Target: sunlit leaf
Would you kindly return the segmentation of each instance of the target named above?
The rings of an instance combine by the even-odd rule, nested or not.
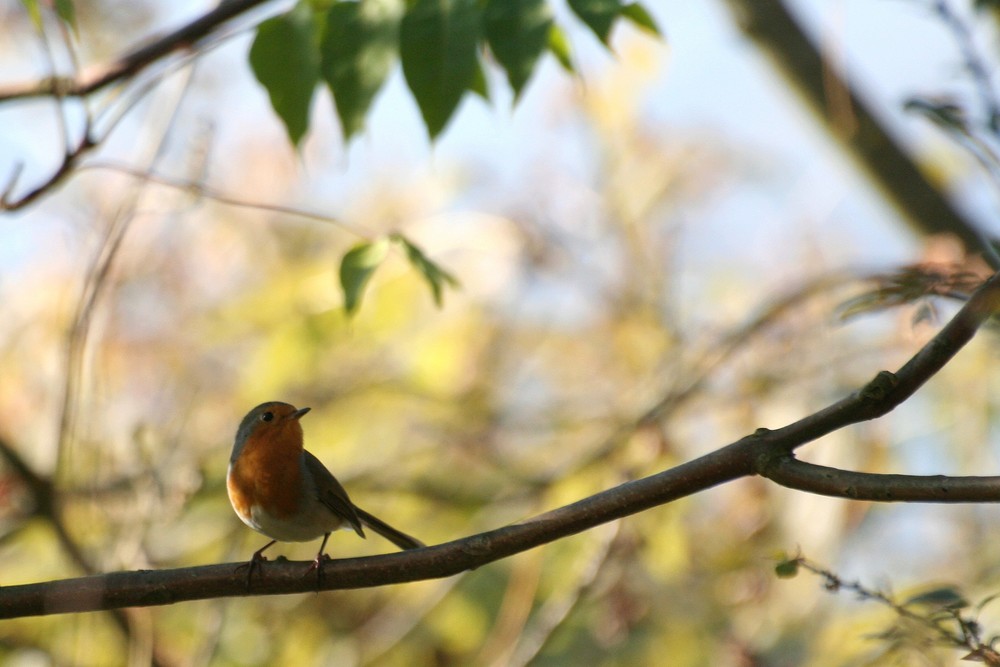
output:
[[[32,22],[38,30],[42,30],[42,21],[41,12],[38,0],[22,0],[22,3],[29,15]]]
[[[637,26],[657,36],[662,36],[661,31],[655,20],[646,8],[641,4],[637,2],[633,2],[622,7],[620,11],[621,16],[627,19]]]
[[[484,29],[491,50],[505,70],[516,99],[533,72],[539,58],[548,46],[553,23],[550,6],[546,0],[490,0],[484,14]]]
[[[392,235],[391,239],[403,246],[410,264],[422,274],[431,289],[435,304],[440,307],[443,301],[443,290],[446,285],[456,288],[461,284],[456,278],[427,257],[422,250],[401,234],[397,233]]]
[[[570,8],[594,33],[602,43],[607,44],[613,24],[623,9],[621,0],[567,0]]]
[[[73,0],[55,0],[55,6],[56,12],[60,19],[70,27],[75,29],[76,25],[76,19],[75,8]]]
[[[469,86],[469,90],[476,94],[486,101],[490,101],[489,89],[489,85],[481,62],[477,62],[476,71],[472,81]]]
[[[311,102],[319,76],[319,55],[315,46],[313,16],[308,4],[300,3],[288,13],[265,21],[259,27],[249,55],[250,64],[256,77],[268,92],[272,106],[284,124],[292,144],[297,146],[308,128]]]
[[[549,31],[547,45],[549,50],[556,58],[564,70],[572,74],[576,74],[576,70],[572,60],[572,53],[570,45],[564,31],[556,25],[552,24]]]
[[[409,8],[402,20],[400,28],[400,52],[405,79],[417,102],[431,138],[438,136],[452,116],[462,97],[473,81],[478,64],[477,52],[481,14],[477,0],[416,0]]]
[[[321,74],[332,92],[344,137],[348,139],[363,128],[366,115],[375,96],[383,84],[397,56],[397,45],[399,22],[402,11],[402,3],[396,0],[363,0],[359,2],[340,2],[333,5],[325,15],[321,46]]]
[[[374,272],[384,260],[388,252],[389,246],[389,240],[384,238],[373,242],[367,242],[357,245],[345,254],[341,261],[339,272],[340,281],[344,296],[344,308],[349,315],[354,313],[360,305],[364,290]]]

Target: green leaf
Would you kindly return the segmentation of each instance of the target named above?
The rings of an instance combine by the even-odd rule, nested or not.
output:
[[[478,64],[477,52],[481,15],[477,0],[414,0],[400,23],[400,51],[405,79],[416,100],[431,138],[437,137],[452,116],[464,93],[473,82]]]
[[[395,0],[363,0],[359,2],[338,2],[327,11],[320,47],[322,75],[333,95],[344,138],[349,139],[363,128],[366,115],[375,96],[384,83],[397,56],[397,42],[402,3]]]
[[[594,33],[603,43],[607,45],[613,23],[622,10],[621,0],[567,0],[570,8]]]
[[[42,28],[42,21],[41,12],[38,0],[22,0],[22,3],[36,29],[40,31]]]
[[[793,578],[798,574],[799,564],[799,559],[786,559],[775,565],[775,573],[778,578]]]
[[[359,307],[364,290],[373,273],[384,260],[388,252],[389,246],[389,240],[384,238],[373,242],[367,242],[359,244],[346,253],[342,258],[339,271],[340,282],[344,295],[344,307],[348,315],[353,314]]]
[[[662,36],[662,33],[654,18],[644,6],[637,2],[633,2],[621,8],[620,13],[623,17],[629,20],[638,27],[647,31],[657,36]]]
[[[73,0],[55,0],[55,6],[56,12],[60,19],[71,28],[75,29],[76,23],[75,6],[74,8]]]
[[[443,290],[445,285],[456,288],[461,285],[456,278],[427,257],[422,250],[401,234],[395,232],[390,238],[403,246],[410,264],[422,274],[430,287],[436,306],[441,307],[443,300]]]
[[[468,89],[479,96],[489,103],[490,98],[488,81],[481,63],[477,61],[476,71],[472,81]]]
[[[75,32],[76,24],[75,7],[72,0],[54,0],[54,6],[57,16]],[[28,14],[33,24],[37,30],[41,31],[43,27],[41,8],[38,0],[20,0]]]
[[[572,51],[568,40],[563,30],[556,25],[552,24],[549,31],[548,38],[548,48],[563,68],[563,69],[571,74],[576,74],[576,69],[572,60]]]
[[[505,70],[516,99],[533,72],[539,58],[548,46],[553,23],[551,10],[546,0],[490,0],[484,14],[484,29],[491,50]]]
[[[308,127],[311,101],[319,78],[319,56],[314,41],[315,32],[312,13],[307,3],[300,3],[288,13],[265,21],[258,28],[257,35],[250,50],[249,61],[256,77],[268,92],[272,106],[284,124],[292,144],[297,147]]]

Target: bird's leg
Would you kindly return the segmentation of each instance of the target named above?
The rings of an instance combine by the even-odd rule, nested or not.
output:
[[[330,535],[330,532],[324,534],[323,540],[315,558],[309,569],[306,573],[307,574],[314,569],[317,571],[317,591],[320,589],[322,582],[323,575],[322,568],[323,561],[330,558],[324,554],[325,546]]]
[[[264,551],[274,544],[275,544],[277,540],[272,540],[255,552],[247,564],[241,566],[236,569],[248,568],[247,581],[247,590],[250,590],[252,574],[255,567],[260,567],[260,564],[268,559],[262,555]]]

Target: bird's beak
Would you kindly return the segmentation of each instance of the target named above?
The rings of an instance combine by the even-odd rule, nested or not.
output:
[[[307,407],[296,410],[295,412],[291,413],[290,417],[296,420],[300,419],[303,416],[312,409],[308,407]]]

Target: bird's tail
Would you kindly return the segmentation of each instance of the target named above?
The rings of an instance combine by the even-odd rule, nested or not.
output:
[[[355,507],[356,513],[362,524],[393,543],[401,549],[412,549],[424,547],[424,543],[394,528],[375,516],[359,508]]]

